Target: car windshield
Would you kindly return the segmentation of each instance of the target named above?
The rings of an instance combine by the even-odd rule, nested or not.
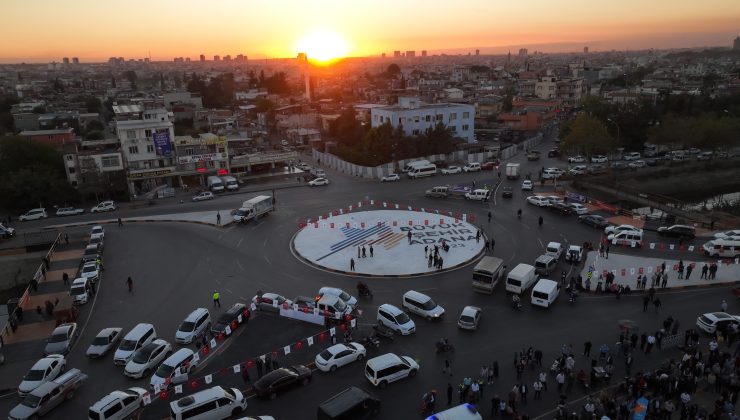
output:
[[[102,228],[94,228],[91,233],[95,235],[96,234],[101,234],[103,232]]]
[[[343,291],[339,294],[339,296],[342,300],[346,302],[350,301],[352,297],[347,293]]]
[[[45,370],[31,370],[24,376],[24,380],[31,381],[38,381],[43,379],[44,378]]]
[[[98,337],[95,337],[92,343],[92,345],[106,345],[109,343],[109,339],[108,336],[102,336]]]
[[[404,324],[410,321],[410,319],[406,313],[401,312],[400,314],[396,316],[396,319],[399,324]]]
[[[345,311],[347,307],[347,305],[342,300],[338,300],[334,306],[335,306],[335,309],[341,312]]]
[[[133,358],[133,362],[141,364],[147,363],[152,352],[153,348],[146,347],[148,348],[144,348],[141,350],[136,352]]]
[[[162,378],[168,378],[172,373],[175,369],[175,367],[166,364],[162,364],[156,371],[156,375]]]
[[[90,265],[88,266],[84,266],[83,269],[83,273],[88,273],[93,272],[97,270],[95,266],[94,265]]]
[[[431,310],[437,307],[437,304],[431,299],[430,299],[422,306],[424,310]]]
[[[224,324],[229,324],[231,320],[234,316],[233,315],[228,313],[224,313],[219,318],[218,317],[217,324],[221,324],[226,325]]]
[[[21,403],[23,405],[31,408],[35,408],[38,407],[41,400],[41,397],[31,394],[30,394],[25,397]]]
[[[67,334],[65,333],[61,333],[59,334],[55,334],[50,338],[49,342],[55,343],[59,342],[63,342],[67,340]]]
[[[467,315],[463,315],[460,317],[460,321],[466,323],[472,323],[473,321],[473,317]]]
[[[183,332],[190,332],[194,331],[195,327],[195,322],[185,321],[180,325],[179,330]]]
[[[70,294],[74,296],[81,295],[85,294],[85,288],[83,287],[74,287],[70,289]]]
[[[135,349],[136,347],[136,341],[132,340],[123,340],[120,345],[119,349],[125,351],[131,351]]]
[[[236,399],[236,395],[235,394],[231,389],[232,388],[224,388],[223,391],[225,394],[229,396],[232,400]]]
[[[332,358],[333,354],[328,350],[325,350],[320,353],[319,357],[324,360],[329,360]]]

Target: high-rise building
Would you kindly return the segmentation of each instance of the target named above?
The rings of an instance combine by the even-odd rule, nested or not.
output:
[[[186,62],[190,62],[191,60],[191,58],[190,57],[186,57],[185,60]]]
[[[475,50],[475,55],[478,56],[480,55],[480,50],[478,49]]]
[[[231,61],[231,55],[226,55],[223,57],[223,61]]]
[[[733,45],[733,50],[740,50],[740,36],[739,36],[735,38]]]
[[[67,57],[63,57],[63,64],[65,65],[69,65],[70,63],[70,59]]]
[[[583,52],[584,54],[588,54],[589,52],[589,48],[588,46],[584,46],[583,48]]]
[[[79,58],[77,57],[73,57],[72,59],[72,63],[75,64],[79,64]]]
[[[297,55],[297,60],[299,63],[303,63],[307,62],[307,54],[304,52],[299,52]]]
[[[236,57],[236,61],[239,62],[245,62],[246,60],[245,56],[242,54],[238,54]]]
[[[518,55],[521,57],[526,57],[528,54],[528,49],[524,48],[520,48],[519,51]]]
[[[204,54],[200,54],[199,58],[200,60],[200,62],[205,62],[206,60],[206,58]]]
[[[421,57],[427,57],[427,50],[422,50],[421,53]]]
[[[218,55],[214,55],[213,57],[213,61],[220,61],[220,56]]]
[[[409,58],[414,58],[415,56],[415,51],[413,50],[410,50],[406,51],[406,57]]]
[[[394,58],[398,58],[401,57],[401,51],[399,50],[395,50],[394,53]]]
[[[382,53],[381,56],[381,58],[386,58],[386,53]]]

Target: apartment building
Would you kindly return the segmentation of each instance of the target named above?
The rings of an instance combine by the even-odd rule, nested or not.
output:
[[[440,122],[452,130],[454,135],[465,140],[470,143],[474,142],[474,128],[475,106],[466,104],[442,103],[427,104],[421,102],[418,98],[408,97],[400,97],[397,105],[371,108],[371,127],[377,127],[383,124],[388,123],[395,128],[401,125],[406,136],[415,136],[421,134],[428,128],[433,127]]]

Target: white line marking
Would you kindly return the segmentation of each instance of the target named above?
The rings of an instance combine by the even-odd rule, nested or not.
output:
[[[241,244],[244,238],[243,237],[241,238],[240,239],[237,244],[237,248],[240,247]]]
[[[228,289],[225,289],[225,291],[231,294],[233,294],[233,293],[230,289],[226,288]]]
[[[544,245],[541,239],[539,238],[538,237],[538,241],[540,245],[540,246],[544,248]]]
[[[244,267],[243,267],[238,259],[236,261],[237,266],[241,269],[239,270],[245,271]]]

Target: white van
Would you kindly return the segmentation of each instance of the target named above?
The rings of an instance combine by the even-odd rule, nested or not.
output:
[[[560,286],[558,282],[547,279],[540,279],[534,287],[533,287],[531,295],[531,303],[534,305],[548,308],[555,300],[559,294]]]
[[[91,291],[89,281],[87,278],[79,278],[74,280],[71,286],[70,291],[70,295],[73,299],[73,304],[77,305],[81,305],[87,303],[89,299]]]
[[[388,327],[402,335],[409,335],[415,333],[415,324],[405,312],[390,304],[383,304],[378,308],[377,315],[377,320],[379,324]]]
[[[206,420],[224,419],[241,414],[247,406],[247,400],[238,388],[224,388],[216,386],[179,399],[170,403],[170,415],[173,420],[191,419],[192,420]]]
[[[221,179],[226,189],[230,191],[235,191],[239,189],[239,185],[237,180],[235,177],[231,176],[222,176]]]
[[[537,278],[535,267],[527,264],[519,264],[508,273],[506,284],[506,291],[509,292],[521,295],[523,293],[536,282]]]
[[[205,308],[198,308],[191,312],[179,326],[175,336],[175,341],[179,344],[191,344],[195,339],[199,339],[206,331],[210,329],[211,325],[210,312]]]
[[[432,163],[428,160],[419,160],[411,162],[410,162],[405,165],[402,171],[407,173],[412,170],[418,167],[428,166]]]
[[[415,167],[408,172],[408,177],[412,179],[420,178],[421,177],[432,176],[436,175],[437,168],[433,163],[428,165]]]
[[[473,274],[472,287],[474,291],[485,293],[492,294],[495,287],[500,279],[505,275],[506,267],[503,263],[503,260],[499,258],[490,256],[484,256],[481,260],[473,269]]]
[[[558,260],[562,257],[564,250],[564,248],[562,244],[558,242],[549,242],[546,247],[546,251],[545,254],[551,256],[557,260]]]
[[[133,387],[123,391],[117,390],[113,391],[94,404],[89,408],[88,417],[89,420],[122,420],[127,418],[140,409],[143,403],[143,399],[147,392],[144,388]]]
[[[209,176],[207,179],[207,183],[208,187],[211,191],[215,193],[219,193],[224,191],[224,186],[222,180],[217,176]]]
[[[340,288],[330,287],[322,287],[319,291],[319,296],[328,295],[336,296],[345,302],[345,304],[353,308],[357,306],[357,298],[347,293]]]
[[[188,348],[182,348],[171,355],[161,364],[153,375],[150,380],[150,385],[153,389],[158,385],[163,389],[169,385],[179,384],[187,381],[189,373],[197,366],[197,362],[193,362],[194,352]]]
[[[717,257],[735,258],[740,257],[740,240],[715,239],[705,243],[702,247],[706,256]]]
[[[117,365],[125,366],[137,350],[154,341],[157,337],[156,330],[152,324],[144,323],[139,323],[130,331],[124,337],[114,355],[114,364]]]
[[[435,303],[430,297],[422,293],[412,290],[407,292],[403,295],[402,302],[403,307],[410,312],[426,318],[428,320],[438,320],[442,318],[445,312],[444,308]]]
[[[478,411],[476,405],[465,403],[432,415],[426,418],[426,420],[482,420],[482,416]]]
[[[557,260],[550,255],[544,254],[536,258],[534,265],[537,273],[541,275],[549,275],[555,268],[557,264]]]
[[[643,236],[641,231],[624,230],[617,233],[612,234],[608,235],[608,241],[615,245],[619,245],[633,247],[642,247],[643,243]]]
[[[389,353],[370,359],[366,362],[365,373],[366,378],[375,386],[385,388],[387,384],[407,377],[411,377],[415,376],[419,368],[419,366],[414,359],[408,356],[398,356],[392,353]]]
[[[465,199],[468,200],[484,201],[488,201],[491,195],[491,191],[487,189],[476,189],[472,191],[465,194]]]

